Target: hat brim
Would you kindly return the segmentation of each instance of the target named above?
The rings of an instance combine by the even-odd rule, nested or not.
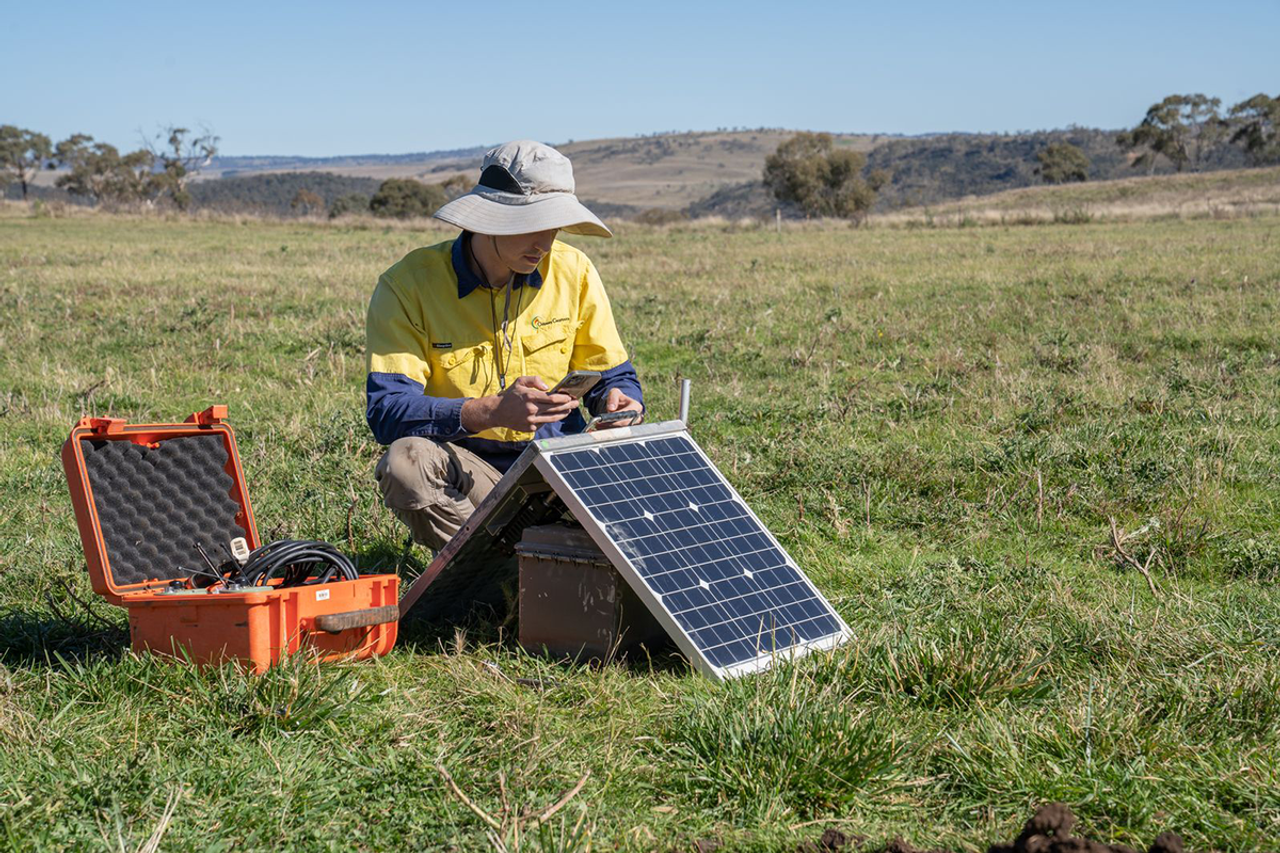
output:
[[[538,201],[521,204],[504,204],[470,192],[446,204],[432,215],[436,218],[475,233],[500,236],[533,233],[546,230],[557,229],[576,234],[605,237],[611,237],[613,233],[597,217],[571,194],[554,194]]]

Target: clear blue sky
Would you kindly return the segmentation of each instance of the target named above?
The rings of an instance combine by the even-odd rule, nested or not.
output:
[[[397,153],[479,145],[528,136],[549,142],[725,126],[763,126],[855,132],[1005,131],[1082,125],[1113,128],[1135,124],[1150,104],[1171,93],[1205,92],[1229,105],[1260,91],[1280,95],[1280,0],[1261,2],[843,2],[667,2],[285,3],[138,4],[68,1],[47,14],[26,3],[0,0],[7,29],[0,48],[0,121],[39,130],[57,139],[79,131],[126,148],[160,124],[209,125],[221,136],[224,155]]]

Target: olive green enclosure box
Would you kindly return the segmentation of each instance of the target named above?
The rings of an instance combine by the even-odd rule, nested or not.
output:
[[[526,650],[559,658],[607,660],[643,646],[651,653],[667,643],[666,633],[583,528],[559,524],[527,527],[516,548],[519,564],[519,642]]]

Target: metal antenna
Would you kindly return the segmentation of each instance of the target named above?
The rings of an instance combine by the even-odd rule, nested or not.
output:
[[[206,551],[199,542],[195,542],[194,546],[208,567],[212,575],[222,581],[222,576],[218,569],[213,563]]]
[[[679,420],[687,426],[689,420],[691,381],[690,379],[681,379],[680,387]]]

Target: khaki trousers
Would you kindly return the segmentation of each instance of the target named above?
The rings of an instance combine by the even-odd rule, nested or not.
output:
[[[453,536],[502,476],[495,468],[464,448],[419,437],[406,437],[397,440],[388,448],[376,466],[375,475],[386,506],[408,526],[416,542],[438,551]]]

